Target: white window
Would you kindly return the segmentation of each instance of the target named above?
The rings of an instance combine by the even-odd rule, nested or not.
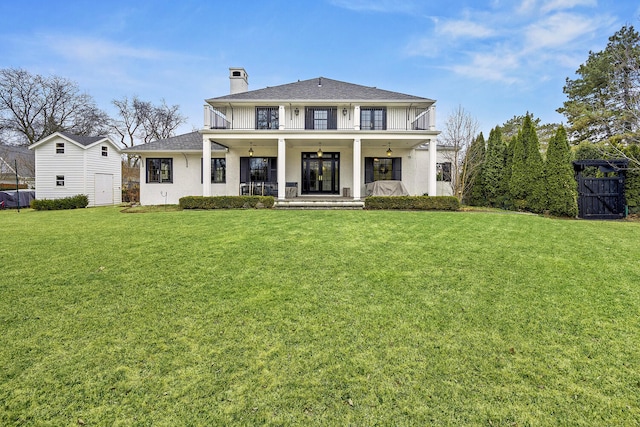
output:
[[[108,147],[106,146],[102,146],[101,149],[102,149],[101,153],[103,157],[107,157],[108,155]]]
[[[65,179],[64,175],[56,175],[56,186],[64,186]]]
[[[57,143],[56,144],[56,154],[64,154],[65,149],[65,145],[64,142],[59,142]]]

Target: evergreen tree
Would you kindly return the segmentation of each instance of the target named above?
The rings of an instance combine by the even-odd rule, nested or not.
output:
[[[558,111],[566,116],[569,124],[572,140],[581,141],[586,140],[593,142],[624,140],[636,143],[640,142],[640,97],[637,92],[640,82],[640,34],[631,26],[624,26],[609,39],[609,43],[603,51],[589,53],[587,61],[579,67],[575,74],[579,77],[574,80],[567,78],[564,89],[567,99]]]
[[[546,203],[546,196],[544,178],[544,166],[540,152],[538,139],[535,128],[530,115],[527,113],[522,127],[514,141],[513,152],[513,157],[511,167],[511,177],[509,183],[510,193],[516,208],[522,210],[528,210],[534,212],[541,212],[545,209]]]
[[[486,205],[486,201],[483,186],[483,181],[482,177],[483,171],[483,166],[485,159],[485,141],[482,131],[471,145],[465,154],[465,164],[473,163],[473,167],[468,169],[473,173],[468,173],[465,177],[467,181],[463,187],[466,190],[463,202],[473,206],[482,206]]]
[[[566,130],[561,125],[557,131],[555,136],[550,139],[547,151],[547,158],[545,166],[545,171],[548,199],[548,203],[547,208],[552,215],[560,216],[575,217],[578,213],[576,198],[577,198],[577,186],[571,162],[571,154],[567,138]]]
[[[547,196],[544,169],[544,164],[542,156],[540,152],[540,146],[535,126],[529,115],[529,119],[525,118],[522,130],[523,143],[526,153],[526,178],[527,185],[526,189],[528,210],[533,212],[540,213],[546,209],[547,201]]]
[[[512,169],[514,154],[514,148],[517,144],[517,135],[511,138],[505,147],[505,165],[503,171],[503,183],[505,191],[504,196],[504,209],[515,209],[515,203],[510,190],[510,185],[512,174]]]
[[[502,139],[501,127],[497,126],[490,131],[482,174],[483,186],[487,203],[491,207],[503,207],[508,190],[504,177],[505,171],[506,151],[506,147]]]

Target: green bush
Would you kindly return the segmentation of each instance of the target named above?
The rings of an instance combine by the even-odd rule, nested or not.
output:
[[[31,201],[31,208],[38,210],[61,210],[81,208],[87,207],[89,202],[87,195],[77,195],[75,196],[57,199],[36,199]]]
[[[179,199],[179,206],[183,209],[238,209],[261,208],[272,208],[276,200],[271,196],[214,196],[210,197],[198,196],[186,196]]]
[[[440,210],[455,211],[459,209],[460,205],[458,199],[452,196],[373,196],[365,198],[365,209],[389,209],[412,210]]]

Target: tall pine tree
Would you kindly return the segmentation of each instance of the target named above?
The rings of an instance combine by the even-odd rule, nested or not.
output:
[[[547,158],[545,166],[545,174],[547,186],[548,201],[547,208],[552,215],[559,216],[575,217],[578,213],[577,202],[577,186],[571,162],[571,154],[568,142],[565,128],[561,125],[556,132],[555,136],[550,139],[547,151]]]
[[[546,195],[544,177],[544,165],[540,151],[539,144],[535,128],[530,115],[527,114],[513,146],[513,158],[511,166],[511,178],[509,184],[510,193],[516,208],[522,210],[528,210],[534,212],[542,212],[546,206]]]
[[[466,182],[463,186],[465,191],[464,195],[463,202],[473,206],[485,206],[486,202],[483,185],[483,179],[482,177],[485,158],[485,141],[482,131],[471,145],[465,154],[464,162],[469,168],[469,173],[465,176]]]
[[[506,147],[502,139],[501,127],[497,126],[490,131],[482,174],[483,186],[486,199],[487,205],[491,207],[498,207],[503,208],[505,205],[505,199],[508,192],[508,182],[504,179],[506,155]]]

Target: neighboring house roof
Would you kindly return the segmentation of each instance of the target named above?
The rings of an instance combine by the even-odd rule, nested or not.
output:
[[[87,149],[95,145],[102,143],[108,143],[114,147],[118,153],[122,150],[107,136],[93,136],[95,137],[76,135],[65,132],[56,132],[27,147],[31,150],[57,137],[60,137],[82,148]]]
[[[2,180],[6,178],[4,175],[15,177],[15,171],[14,169],[17,161],[18,167],[18,175],[23,178],[32,178],[35,173],[35,154],[26,147],[0,144],[0,175],[2,175]]]
[[[355,101],[414,102],[436,102],[431,99],[395,92],[330,79],[322,77],[276,86],[218,97],[208,99],[207,102],[212,103],[224,101],[341,101]]]
[[[148,143],[134,146],[123,150],[124,153],[131,152],[135,153],[140,152],[152,152],[175,151],[185,152],[192,151],[202,152],[203,146],[203,137],[199,132],[195,131],[190,133],[179,135],[165,139],[153,141]],[[227,148],[213,142],[212,146],[212,150],[224,150]]]

